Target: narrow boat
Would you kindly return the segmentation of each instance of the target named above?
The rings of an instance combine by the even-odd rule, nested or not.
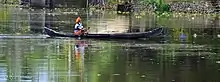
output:
[[[107,34],[93,34],[91,33],[81,36],[80,37],[85,38],[102,38],[117,39],[133,39],[146,38],[154,36],[162,33],[163,29],[164,28],[156,28],[152,30],[147,32],[143,32],[129,33],[123,33]],[[76,36],[72,33],[60,33],[50,28],[46,27],[44,27],[45,33],[51,37],[73,37],[71,38],[75,37],[79,37],[79,36]]]

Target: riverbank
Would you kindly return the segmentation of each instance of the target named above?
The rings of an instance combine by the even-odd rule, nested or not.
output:
[[[214,6],[213,5],[211,2],[205,1],[202,1],[198,2],[190,2],[192,3],[188,2],[177,2],[169,3],[170,9],[171,11],[176,12],[181,12],[196,13],[216,13],[217,11],[217,9],[216,9],[218,5]],[[218,4],[217,2],[216,4]]]
[[[220,2],[215,4],[217,4],[217,5],[213,6],[213,5],[214,4],[209,1],[200,1],[196,2],[171,2],[167,3],[170,12],[176,12],[191,13],[218,13],[218,12],[220,9],[219,10],[215,8],[219,8],[220,6],[219,4],[218,6],[219,3],[220,4]],[[157,7],[153,4],[137,4],[139,5],[134,5],[134,11],[149,11],[151,12],[156,11]],[[90,8],[95,9],[103,9],[112,10],[116,10],[117,6],[117,4],[109,4],[105,6],[97,5],[90,5]]]
[[[213,4],[212,2],[208,1],[200,1],[192,2],[194,1],[188,2],[179,1],[173,2],[175,1],[169,1],[171,2],[166,2],[167,6],[168,5],[170,13],[171,12],[175,12],[192,13],[218,13],[218,12],[220,9],[217,8],[220,8],[220,1],[217,3]],[[141,12],[145,11],[143,12],[153,12],[157,10],[158,9],[155,5],[155,4],[140,3],[138,1],[136,5],[134,5],[134,11],[137,12],[141,11]],[[92,10],[101,10],[99,9],[106,10],[116,10],[117,6],[117,4],[121,4],[119,3],[108,3],[104,5],[97,4],[99,5],[89,5],[89,8]],[[14,5],[19,6],[18,4],[4,4],[7,5]],[[19,5],[22,7],[26,7],[27,6],[23,6]],[[60,7],[58,8],[62,8],[62,6]],[[63,9],[64,8],[66,7],[63,7]],[[9,3],[8,1],[7,3]],[[18,3],[17,1],[16,3]]]

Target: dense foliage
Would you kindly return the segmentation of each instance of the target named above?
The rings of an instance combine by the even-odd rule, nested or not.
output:
[[[1,0],[0,3],[9,4],[18,4],[19,2],[19,0]]]
[[[168,4],[167,4],[162,0],[141,0],[139,3],[141,4],[150,5],[154,7],[155,11],[164,12],[165,11],[169,11],[169,7]]]

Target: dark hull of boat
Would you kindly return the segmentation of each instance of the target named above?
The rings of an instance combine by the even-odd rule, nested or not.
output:
[[[161,28],[158,28],[154,29],[150,31],[146,32],[132,33],[123,33],[107,34],[88,34],[80,37],[85,38],[102,38],[117,39],[131,39],[146,38],[151,37],[159,34],[162,33],[163,29]],[[49,35],[51,37],[78,37],[71,33],[67,34],[68,33],[62,33],[56,32],[56,31],[46,27],[44,27],[44,29],[47,35]]]

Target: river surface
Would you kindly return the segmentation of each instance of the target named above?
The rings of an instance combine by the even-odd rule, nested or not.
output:
[[[139,29],[139,31],[146,31],[152,29],[152,28],[163,27],[165,32],[164,37],[155,37],[155,39],[139,40],[115,40],[87,39],[79,40],[67,38],[46,39],[44,38],[12,39],[0,39],[0,82],[220,82],[220,62],[219,27],[219,17],[211,15],[189,14],[184,14],[180,13],[174,14],[168,17],[159,17],[154,14],[141,12],[134,14],[131,16],[118,15],[113,11],[89,10],[91,11],[76,9],[58,9],[50,11],[48,10],[17,8],[6,6],[2,6],[0,10],[1,23],[0,28],[1,36],[8,35],[32,35],[42,35],[43,33],[41,29],[45,23],[49,23],[55,29],[62,32],[72,32],[72,22],[78,15],[82,15],[83,24],[92,28],[91,32],[100,33],[113,33],[126,32],[130,29]]]

